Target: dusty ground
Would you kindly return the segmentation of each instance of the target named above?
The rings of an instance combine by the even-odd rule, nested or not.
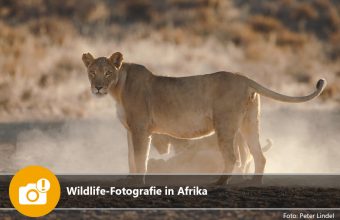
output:
[[[125,130],[115,117],[111,115],[101,119],[75,120],[52,122],[34,122],[0,123],[1,173],[13,172],[27,165],[38,163],[49,168],[58,173],[122,173],[127,172],[127,147]],[[269,137],[273,142],[273,147],[266,153],[267,161],[266,173],[340,173],[340,168],[338,162],[340,158],[338,147],[340,140],[338,134],[340,124],[335,122],[340,120],[340,113],[336,110],[297,110],[294,105],[287,109],[264,111],[262,116],[261,137],[262,143]],[[210,149],[217,149],[216,146],[194,145],[176,157],[159,155],[152,147],[151,153],[150,171],[157,172],[205,173],[220,172],[221,156]]]
[[[116,219],[164,219],[168,220],[173,219],[198,219],[202,218],[207,219],[217,219],[232,220],[236,219],[253,220],[269,220],[282,219],[283,214],[284,212],[295,213],[301,213],[298,211],[253,211],[249,210],[245,211],[213,210],[209,211],[205,210],[194,210],[196,211],[188,210],[155,210],[147,211],[149,210],[139,211],[101,211],[55,211],[41,219],[56,219],[71,218],[76,220],[81,219],[92,219],[97,220]],[[5,219],[24,219],[24,217],[18,213],[14,213],[10,211],[4,211],[0,213],[0,217],[3,217]],[[314,213],[316,212],[306,210],[302,213]],[[335,212],[337,213],[336,218],[339,218],[339,212]]]

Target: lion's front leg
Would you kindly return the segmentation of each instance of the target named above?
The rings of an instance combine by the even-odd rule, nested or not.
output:
[[[147,133],[140,130],[138,131],[131,131],[131,138],[133,147],[133,151],[134,161],[136,168],[136,173],[143,173],[143,174],[147,172],[147,165],[149,152],[150,138],[149,139],[150,134]]]
[[[136,167],[134,155],[134,150],[133,146],[131,133],[128,130],[127,134],[128,146],[128,154],[129,170],[130,175],[131,173],[135,173],[137,172]]]

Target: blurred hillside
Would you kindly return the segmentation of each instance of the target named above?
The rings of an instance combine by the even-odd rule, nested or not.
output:
[[[109,1],[71,0],[0,0],[0,120],[41,119],[67,117],[85,117],[93,112],[108,108],[109,99],[99,100],[91,97],[88,80],[80,57],[83,52],[91,52],[98,56],[107,56],[118,50],[124,54],[127,61],[144,64],[156,74],[167,75],[179,75],[202,74],[222,70],[242,72],[263,84],[285,94],[300,95],[310,91],[319,77],[327,78],[328,86],[318,103],[340,103],[340,1],[320,0],[301,1],[287,0],[277,1],[261,0],[247,1],[199,0],[195,1],[181,0],[150,1],[146,0]]]

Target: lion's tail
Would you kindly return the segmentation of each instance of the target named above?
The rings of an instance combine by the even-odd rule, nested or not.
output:
[[[256,90],[256,92],[262,95],[279,101],[286,102],[296,103],[309,101],[310,100],[320,95],[321,93],[324,89],[326,85],[326,81],[325,79],[321,79],[317,82],[316,86],[316,90],[312,93],[308,95],[304,96],[296,97],[288,96],[280,94],[269,89],[248,78],[246,78],[249,83],[250,87],[251,87]]]
[[[266,152],[271,148],[273,143],[271,139],[267,139],[267,141],[266,139],[267,143],[263,148],[262,146],[262,151],[265,152]]]

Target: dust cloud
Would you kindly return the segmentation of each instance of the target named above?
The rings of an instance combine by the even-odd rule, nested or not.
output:
[[[265,145],[265,140],[269,138],[273,142],[272,146],[268,151],[264,153],[267,159],[265,173],[311,173],[340,173],[340,166],[338,162],[340,158],[340,152],[339,147],[340,139],[339,135],[340,127],[340,114],[339,110],[333,109],[320,109],[302,108],[297,105],[292,105],[288,107],[275,109],[272,108],[264,110],[261,117],[260,136],[262,147]],[[175,158],[171,158],[167,161],[156,161],[157,172],[161,166],[170,172],[202,172],[206,173],[217,172],[221,172],[222,159],[216,147],[211,145],[203,147],[204,141],[200,140],[201,143],[197,142],[193,144],[198,150],[191,149],[192,153],[187,153],[189,150]],[[251,166],[250,172],[254,172],[254,166]]]
[[[267,161],[266,173],[340,173],[340,166],[338,162],[340,159],[340,136],[338,135],[340,130],[340,111],[337,109],[330,110],[310,109],[297,109],[292,106],[288,108],[272,111],[264,112],[263,116],[262,133],[262,137],[269,137],[274,140],[273,147],[266,153]]]
[[[110,115],[99,119],[74,120],[55,124],[49,123],[45,126],[33,124],[23,129],[17,129],[15,135],[15,149],[8,159],[8,163],[2,165],[1,172],[13,172],[27,165],[38,164],[49,168],[57,173],[128,173],[127,148],[126,131],[115,116]],[[261,115],[261,140],[263,144],[267,138],[272,139],[273,145],[269,151],[265,153],[267,160],[266,173],[340,173],[340,167],[340,151],[339,147],[340,139],[339,133],[340,127],[340,110],[303,110],[290,107],[285,109],[265,110]],[[221,170],[221,157],[218,152],[211,152],[212,146],[200,146],[188,151],[184,151],[188,155],[179,155],[178,159],[174,156],[160,156],[151,145],[150,158],[163,162],[163,172],[179,172],[183,173],[216,172]],[[17,128],[23,127],[19,123]]]
[[[18,169],[25,166],[35,164],[45,166],[58,173],[120,173],[128,171],[127,160],[126,133],[124,129],[120,124],[118,120],[113,119],[105,121],[101,120],[73,121],[67,122],[54,126],[50,129],[44,130],[36,128],[21,132],[18,136],[16,146],[16,150],[11,159],[14,167]]]

